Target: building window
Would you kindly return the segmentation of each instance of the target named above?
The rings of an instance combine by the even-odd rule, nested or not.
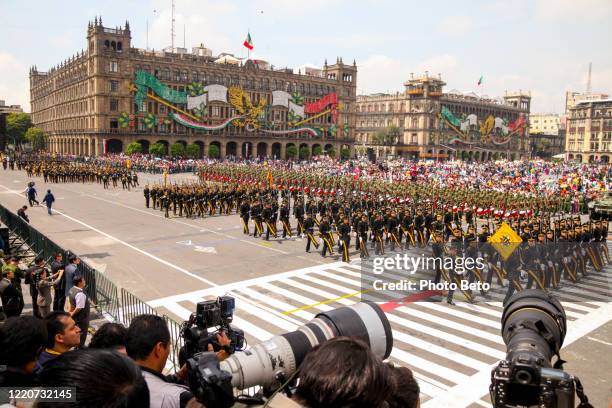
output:
[[[119,101],[116,99],[111,99],[110,102],[110,111],[114,111],[112,112],[118,111],[118,109]]]
[[[166,112],[166,107],[164,105],[160,105],[159,108],[159,113],[161,114],[165,114]]]
[[[115,119],[111,119],[110,124],[110,128],[113,129],[118,129],[118,121]]]
[[[109,71],[114,73],[118,72],[118,62],[116,61],[110,61],[109,66]]]
[[[176,70],[178,71],[174,71],[174,80],[176,81],[180,81],[180,71]]]
[[[119,81],[114,80],[110,80],[110,91],[113,92],[117,92],[119,89]]]

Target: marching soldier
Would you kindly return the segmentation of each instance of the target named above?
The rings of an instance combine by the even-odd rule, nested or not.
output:
[[[348,217],[344,217],[341,223],[338,228],[339,240],[339,246],[342,253],[342,260],[347,263],[350,262],[349,255],[351,226],[350,226]]]
[[[146,208],[149,208],[150,196],[150,190],[148,185],[145,185],[143,192],[145,199]]]
[[[306,217],[303,224],[304,232],[307,237],[306,252],[310,252],[310,248],[311,242],[318,250],[319,244],[314,236],[314,226],[315,224],[309,213],[306,213]]]
[[[331,240],[331,227],[328,220],[327,216],[324,216],[321,221],[319,225],[319,234],[322,240],[323,248],[321,254],[322,257],[325,257],[327,252],[333,255],[333,244]]]
[[[250,206],[247,200],[244,200],[241,205],[240,208],[240,216],[242,220],[243,224],[243,233],[247,235],[250,235],[249,226],[249,220]]]

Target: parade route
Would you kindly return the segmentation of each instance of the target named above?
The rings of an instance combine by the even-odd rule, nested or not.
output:
[[[374,279],[374,273],[363,268],[356,253],[349,264],[339,262],[337,256],[323,258],[316,252],[304,253],[305,241],[298,237],[266,241],[245,236],[238,216],[217,216],[201,219],[165,218],[160,210],[145,209],[142,189],[145,183],[161,182],[161,175],[140,174],[140,186],[132,191],[115,188],[104,190],[100,184],[44,184],[42,178],[33,178],[40,196],[50,187],[57,198],[53,216],[48,216],[43,206],[28,208],[31,224],[62,246],[75,252],[121,287],[126,288],[158,311],[180,321],[188,318],[198,301],[212,299],[219,295],[228,294],[236,298],[237,308],[233,323],[245,331],[250,345],[281,333],[291,331],[310,320],[318,313],[358,302],[362,288],[361,279]],[[492,367],[505,356],[505,346],[500,336],[501,302],[505,293],[497,289],[486,302],[471,304],[460,302],[455,306],[437,302],[380,299],[380,304],[395,303],[385,309],[393,329],[394,345],[390,360],[410,367],[420,382],[423,406],[475,407],[491,405],[486,392]],[[573,357],[567,369],[580,376],[583,382],[596,381],[595,374],[585,362],[596,360],[595,350],[609,350],[611,346],[598,333],[609,329],[612,310],[610,303],[612,271],[609,267],[601,273],[589,276],[574,287],[559,290],[569,319],[568,339],[565,344]],[[0,201],[14,211],[27,202],[22,192],[29,180],[23,171],[0,171]],[[605,401],[606,391],[598,391],[599,401]],[[422,250],[413,248],[410,253],[419,257]],[[183,174],[169,177],[187,179],[193,176]],[[605,361],[600,370],[606,370]]]

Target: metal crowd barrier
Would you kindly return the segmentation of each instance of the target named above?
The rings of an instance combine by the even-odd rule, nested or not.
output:
[[[160,314],[146,303],[122,287],[120,292],[116,285],[108,278],[82,260],[76,269],[85,279],[87,287],[86,292],[95,305],[99,312],[106,313],[112,320],[128,326],[134,317],[141,314],[151,314],[160,315],[167,323],[171,337],[172,351],[170,355],[170,362],[173,369],[178,369],[178,359],[179,351],[183,344],[183,340],[180,335],[181,324],[167,316]],[[20,245],[26,244],[37,256],[43,256],[48,263],[53,260],[55,254],[61,253],[66,263],[70,256],[76,254],[61,247],[41,233],[20,217],[10,211],[0,204],[0,218],[12,234],[18,236],[22,241]]]

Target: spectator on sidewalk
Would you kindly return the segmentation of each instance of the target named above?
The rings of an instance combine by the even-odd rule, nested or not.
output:
[[[38,309],[41,318],[46,317],[51,311],[52,301],[51,288],[59,282],[62,278],[64,271],[60,270],[55,274],[47,277],[47,271],[45,267],[41,271],[37,285],[38,293],[37,301]]]
[[[44,197],[42,201],[46,204],[48,210],[48,214],[51,215],[52,215],[52,205],[55,200],[54,195],[52,194],[50,189],[49,189]]]
[[[80,337],[80,347],[84,347],[89,327],[90,317],[90,301],[84,290],[86,282],[83,276],[75,276],[73,280],[73,286],[69,291],[70,315],[74,320],[81,330]]]
[[[15,273],[10,269],[3,272],[3,276],[0,282],[0,297],[2,301],[2,307],[4,315],[8,318],[18,316],[21,314],[24,304],[22,295],[15,287],[12,282]]]
[[[45,349],[41,352],[36,364],[35,372],[39,373],[53,360],[60,355],[80,345],[80,328],[76,325],[75,321],[71,318],[69,313],[62,311],[55,311],[47,315],[44,320],[47,332],[47,337],[44,345]]]
[[[32,184],[28,186],[26,190],[26,193],[30,207],[34,206],[33,205],[33,201],[36,205],[40,205],[38,201],[36,200],[37,194],[37,192],[35,188],[33,183],[30,183]]]
[[[64,310],[66,298],[65,290],[66,282],[64,273],[61,280],[59,282],[55,287],[55,290],[53,302],[53,311]],[[59,252],[54,254],[54,259],[51,263],[51,274],[55,274],[60,270],[64,270],[62,254]]]
[[[0,365],[7,367],[0,371],[0,387],[33,387],[37,385],[36,378],[33,373],[40,349],[44,346],[47,339],[47,332],[44,323],[40,320],[32,316],[10,317],[0,328]],[[0,405],[10,402],[0,395]]]
[[[66,265],[64,275],[64,280],[65,284],[64,291],[64,297],[67,298],[70,290],[72,287],[74,278],[79,275],[78,268],[79,263],[80,265],[80,259],[74,255],[70,255],[68,265]],[[60,305],[60,307],[64,308],[64,305]]]
[[[39,318],[42,318],[38,308],[38,282],[40,278],[41,273],[45,268],[45,261],[43,257],[37,257],[34,262],[32,266],[26,270],[25,279],[25,283],[29,285],[29,290],[32,301],[33,315]]]
[[[28,216],[26,213],[26,209],[27,211],[28,207],[24,205],[17,211],[17,215],[29,223],[30,221]]]

